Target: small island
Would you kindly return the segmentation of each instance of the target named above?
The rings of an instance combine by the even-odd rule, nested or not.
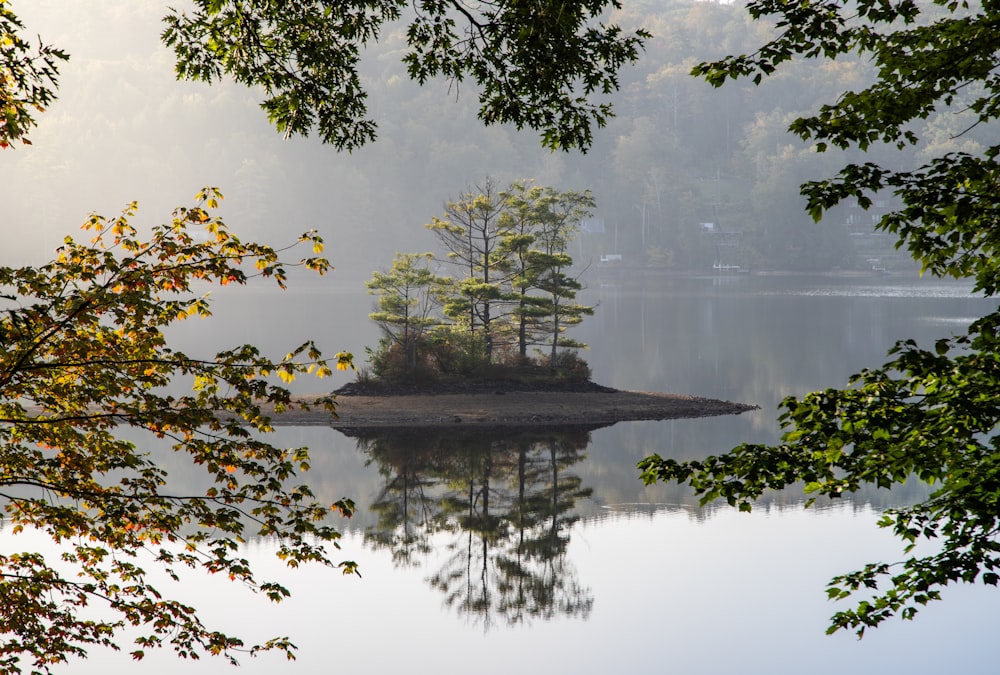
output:
[[[684,395],[615,390],[592,383],[590,367],[577,353],[587,346],[565,334],[595,312],[593,307],[578,303],[577,294],[583,287],[569,251],[583,220],[592,216],[595,203],[590,192],[560,191],[521,180],[503,188],[490,179],[445,204],[443,216],[427,224],[443,253],[396,253],[391,269],[376,271],[366,285],[376,304],[370,316],[383,334],[378,346],[366,349],[369,364],[358,372],[358,380],[335,391],[336,415],[309,407],[309,397],[300,397],[299,405],[275,418],[279,424],[329,424],[341,430],[429,428],[530,428],[549,427],[597,428],[623,421],[655,420],[737,414],[757,406]],[[450,268],[456,276],[441,274]]]

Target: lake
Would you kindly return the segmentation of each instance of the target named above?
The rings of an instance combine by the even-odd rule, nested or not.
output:
[[[360,511],[345,527],[342,555],[361,564],[361,579],[320,568],[282,571],[265,540],[250,543],[245,550],[264,570],[279,573],[294,597],[276,606],[217,579],[191,575],[176,592],[202,607],[205,623],[255,639],[287,634],[300,648],[295,663],[273,656],[242,659],[241,673],[391,672],[744,673],[995,672],[992,631],[1000,617],[994,588],[956,586],[911,622],[892,621],[857,641],[853,634],[824,635],[828,617],[841,606],[826,601],[825,583],[832,575],[901,556],[899,543],[875,526],[880,509],[926,495],[925,486],[909,484],[894,492],[870,491],[849,500],[805,510],[798,492],[770,495],[749,515],[719,505],[699,509],[688,492],[674,485],[642,486],[635,464],[648,453],[689,459],[722,452],[743,441],[770,442],[777,440],[776,407],[783,396],[844,385],[853,372],[882,363],[893,340],[912,337],[926,346],[994,308],[994,302],[972,296],[970,285],[904,277],[829,278],[744,276],[657,279],[591,278],[582,300],[598,309],[573,335],[587,343],[595,381],[622,389],[676,392],[757,404],[761,410],[736,416],[623,424],[586,433],[349,438],[327,428],[279,428],[277,443],[311,446],[313,458],[312,484],[323,499],[354,498]],[[370,305],[359,284],[221,295],[214,321],[188,327],[175,336],[184,350],[251,339],[282,353],[311,335],[329,352],[350,348],[360,358],[378,331],[364,318]],[[88,661],[69,664],[66,673],[177,672],[178,661],[165,652],[134,665],[127,654],[94,653]],[[222,672],[223,661],[184,662],[184,672]]]

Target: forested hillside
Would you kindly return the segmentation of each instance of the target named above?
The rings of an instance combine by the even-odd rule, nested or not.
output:
[[[424,223],[464,186],[491,176],[503,184],[525,178],[566,190],[591,190],[597,205],[594,219],[585,225],[573,256],[578,265],[600,264],[601,256],[622,255],[619,266],[698,271],[720,267],[796,270],[854,269],[913,264],[872,231],[873,217],[885,210],[839,209],[816,226],[805,212],[797,186],[804,180],[829,175],[844,162],[836,151],[819,154],[784,131],[794,117],[870,80],[869,67],[849,58],[830,63],[800,61],[758,86],[743,81],[718,89],[690,75],[692,65],[730,53],[750,53],[766,39],[767,24],[750,20],[742,5],[679,1],[628,2],[616,21],[625,27],[646,27],[654,36],[638,66],[622,71],[622,91],[613,98],[617,116],[595,134],[595,144],[586,155],[544,151],[533,132],[483,126],[475,117],[477,102],[471,92],[439,80],[421,88],[409,79],[400,60],[405,43],[402,26],[366,52],[363,68],[370,107],[379,125],[377,142],[348,155],[302,138],[282,139],[259,112],[256,93],[234,84],[205,85],[174,82],[172,55],[158,43],[163,7],[153,4],[31,2],[18,7],[28,27],[73,54],[63,70],[60,98],[44,116],[33,146],[6,153],[0,165],[5,194],[23,196],[6,207],[26,237],[4,247],[5,263],[45,257],[89,211],[115,212],[137,195],[148,213],[157,213],[206,184],[218,185],[226,196],[226,217],[247,237],[264,237],[277,230],[316,227],[329,239],[333,261],[342,273],[363,278],[376,266],[389,266],[395,252],[422,248]],[[974,149],[983,141],[957,111],[926,119],[932,146]],[[893,159],[902,164],[921,157],[919,147]]]

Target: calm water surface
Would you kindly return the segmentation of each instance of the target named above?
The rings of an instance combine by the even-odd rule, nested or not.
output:
[[[993,589],[957,587],[911,622],[893,622],[857,641],[851,634],[824,636],[827,618],[840,607],[825,601],[824,584],[832,575],[900,555],[898,543],[875,526],[880,508],[918,498],[926,489],[912,484],[891,493],[874,491],[847,502],[803,511],[799,493],[775,494],[748,515],[723,507],[698,509],[687,492],[675,486],[642,486],[634,464],[650,452],[686,459],[721,452],[743,441],[776,441],[775,407],[784,396],[845,384],[852,372],[882,363],[893,340],[913,337],[925,343],[959,330],[994,305],[971,295],[967,285],[912,279],[826,279],[743,277],[592,282],[584,301],[598,305],[597,315],[580,327],[596,381],[620,388],[680,392],[759,404],[763,410],[738,416],[626,424],[570,436],[542,434],[494,438],[384,438],[356,441],[324,427],[280,429],[278,442],[312,447],[316,490],[325,498],[354,497],[361,509],[347,527],[342,556],[360,561],[363,579],[316,568],[284,572],[269,554],[268,542],[254,542],[246,551],[264,570],[276,572],[293,591],[293,599],[275,607],[219,580],[191,576],[177,591],[204,607],[205,621],[254,639],[288,634],[299,647],[299,661],[288,663],[277,657],[246,658],[239,672],[313,673],[345,670],[365,673],[422,672],[696,673],[995,672],[992,634],[1000,616]],[[295,294],[222,297],[214,323],[176,336],[186,349],[252,339],[280,352],[311,336],[329,351],[347,348],[359,355],[378,335],[364,318],[371,301],[353,289],[312,289]],[[133,667],[127,655],[96,654],[66,667],[71,673],[176,672],[178,662],[164,653]],[[295,326],[293,335],[257,328],[262,310],[279,313],[268,325]],[[184,663],[184,671],[221,672],[223,662]]]

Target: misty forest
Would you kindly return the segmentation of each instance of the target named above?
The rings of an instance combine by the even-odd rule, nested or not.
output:
[[[739,4],[634,2],[615,15],[622,26],[645,26],[654,34],[638,63],[621,71],[621,91],[611,98],[616,112],[585,155],[546,151],[532,132],[483,125],[475,116],[476,99],[442,81],[421,87],[410,80],[400,59],[405,37],[402,26],[365,50],[361,68],[379,140],[349,154],[338,154],[315,139],[281,138],[258,109],[252,91],[225,82],[209,87],[174,80],[171,55],[159,46],[160,7],[118,8],[108,16],[82,6],[54,9],[34,23],[73,54],[62,81],[59,100],[34,136],[36,148],[5,155],[5,191],[23,196],[9,205],[10,216],[51,240],[35,236],[4,246],[9,263],[43,256],[86,212],[115,212],[135,198],[149,213],[167,212],[203,185],[219,185],[244,237],[266,239],[285,223],[306,224],[337,238],[333,262],[343,274],[366,276],[374,269],[389,266],[396,251],[425,251],[428,245],[422,225],[441,212],[442,204],[490,176],[503,185],[522,179],[561,190],[591,191],[596,204],[573,253],[578,264],[598,263],[602,255],[618,255],[630,267],[690,271],[710,269],[716,261],[756,269],[812,271],[871,268],[870,257],[913,267],[886,236],[873,235],[873,225],[889,204],[863,211],[848,204],[825,215],[822,226],[813,225],[797,186],[832,173],[846,160],[836,152],[819,153],[786,131],[792,119],[872,80],[873,66],[858,58],[795,62],[758,86],[742,81],[716,90],[689,74],[695,63],[755,50],[772,32],[766,21],[753,21]],[[959,136],[970,121],[959,111],[942,111],[921,122],[923,144],[890,156],[901,165],[946,151],[975,151],[992,143],[981,127]],[[110,186],[94,167],[123,167]],[[43,157],[59,150],[59,163],[51,165]]]
[[[996,9],[974,3],[920,2],[597,0],[213,2],[145,3],[0,0],[0,502],[0,673],[215,672],[317,672],[337,667],[362,672],[819,672],[990,672],[1000,569],[1000,371],[996,215],[1000,117]],[[443,401],[485,392],[494,400],[592,390],[660,393],[743,406],[747,411],[589,425],[580,415],[522,427],[460,424]],[[447,425],[337,426],[338,397],[422,393]],[[469,24],[460,41],[447,30]]]

